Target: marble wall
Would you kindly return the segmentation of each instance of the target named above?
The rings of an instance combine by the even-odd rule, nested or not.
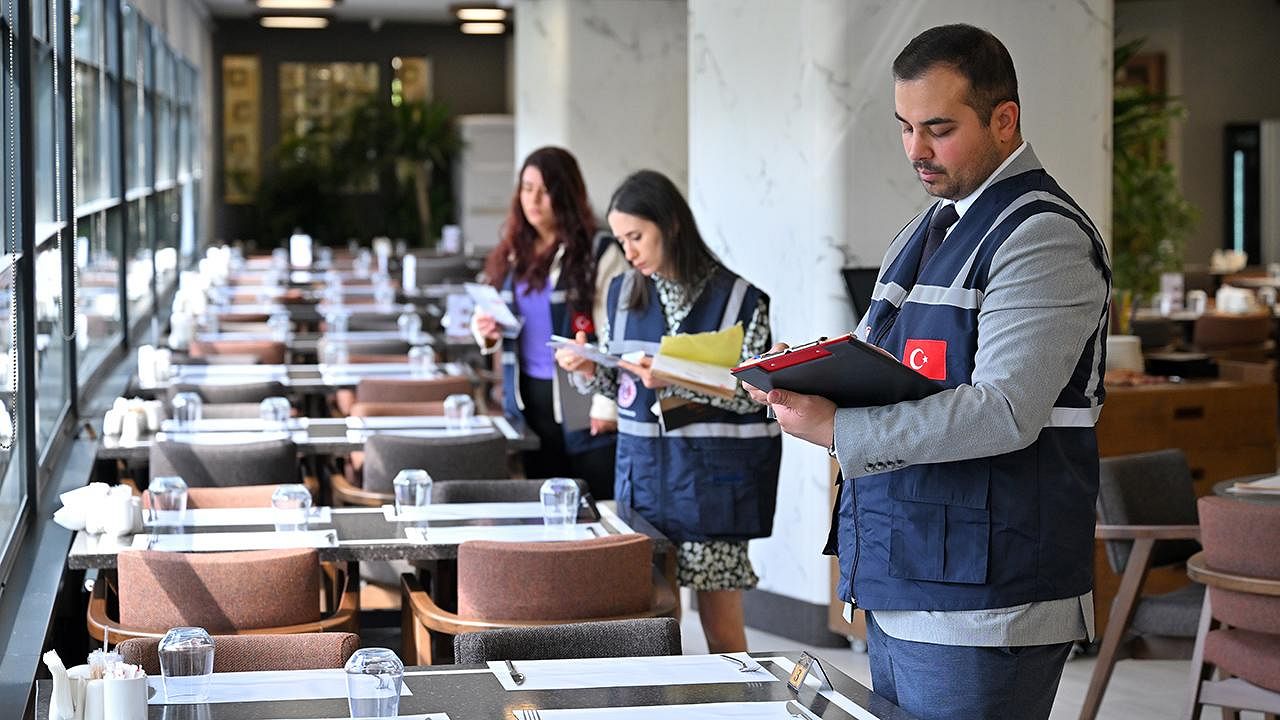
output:
[[[1067,3],[1026,3],[1013,0],[797,0],[785,4],[748,0],[689,0],[689,195],[703,233],[728,266],[771,294],[774,338],[795,343],[848,331],[854,322],[837,269],[844,265],[877,265],[890,239],[911,216],[929,202],[904,159],[894,115],[890,62],[910,38],[932,25],[963,21],[988,28],[1008,45],[1019,73],[1024,135],[1048,168],[1106,232],[1109,225],[1112,0],[1083,0]],[[827,560],[820,556],[829,517],[830,469],[825,451],[787,437],[774,536],[752,543],[752,557],[762,578],[761,589],[820,605],[827,602],[830,580]]]
[[[516,162],[521,162],[530,151],[547,144],[563,145],[574,153],[581,164],[594,207],[602,215],[612,191],[628,173],[645,167],[665,172],[683,189],[687,182],[687,9],[685,0],[521,0],[515,13]]]

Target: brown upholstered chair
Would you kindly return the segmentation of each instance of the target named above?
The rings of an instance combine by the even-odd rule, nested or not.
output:
[[[445,376],[440,378],[424,379],[410,379],[364,378],[357,384],[356,395],[357,402],[420,402],[443,401],[450,395],[459,393],[471,395],[472,383],[469,378],[462,376]]]
[[[212,639],[215,647],[213,672],[253,672],[342,668],[359,646],[360,637],[348,631],[298,634],[214,635]],[[116,648],[124,662],[139,665],[149,675],[158,677],[161,673],[158,655],[159,638],[134,638],[120,643]]]
[[[679,621],[670,617],[664,617],[506,628],[461,634],[454,637],[454,656],[456,664],[479,664],[492,661],[597,658],[643,657],[681,655],[682,650]]]
[[[276,341],[250,340],[227,340],[201,341],[197,340],[190,343],[189,354],[193,357],[202,357],[227,354],[254,355],[260,364],[284,364],[287,354],[287,347],[284,342]]]
[[[334,505],[348,505],[379,506],[393,501],[392,481],[399,471],[408,468],[423,468],[436,480],[502,478],[507,475],[506,454],[506,440],[499,432],[432,438],[378,434],[366,440],[364,465],[359,479],[336,473],[330,478]]]
[[[457,613],[444,610],[435,603],[412,574],[402,575],[402,650],[405,660],[425,665],[433,662],[431,638],[436,634],[453,635],[496,628],[652,617],[673,616],[677,608],[674,590],[654,568],[652,540],[646,536],[630,534],[561,542],[465,542],[459,545],[457,567]]]
[[[1236,315],[1212,313],[1207,313],[1195,319],[1192,335],[1192,344],[1196,350],[1207,353],[1218,359],[1264,362],[1268,359],[1274,346],[1271,336],[1273,323],[1270,313]]]
[[[181,392],[196,392],[205,403],[212,404],[235,403],[260,403],[264,398],[286,396],[287,392],[282,383],[274,381],[237,383],[172,383],[168,389],[167,394],[170,403],[175,395]]]
[[[273,493],[280,485],[271,484],[267,485],[252,485],[229,487],[190,487],[187,492],[187,505],[188,509],[213,508],[243,508],[270,507]]]
[[[1096,718],[1116,662],[1124,658],[1182,659],[1190,657],[1203,589],[1193,584],[1159,595],[1143,595],[1143,585],[1153,567],[1179,567],[1199,549],[1193,478],[1181,450],[1164,450],[1102,459],[1100,463],[1097,538],[1105,541],[1107,556],[1113,571],[1122,576],[1079,718],[1086,720]]]
[[[1223,706],[1225,716],[1234,714],[1234,710],[1262,711],[1271,720],[1280,715],[1280,555],[1274,550],[1280,539],[1280,506],[1207,496],[1198,501],[1204,550],[1187,561],[1192,579],[1207,586],[1192,662],[1191,696],[1185,718],[1197,718],[1203,705]],[[1218,670],[1219,680],[1209,679],[1214,667]]]
[[[106,630],[112,639],[121,640],[136,637],[161,637],[172,626],[198,626],[219,634],[285,634],[357,629],[359,605],[356,584],[348,582],[345,564],[320,564],[316,549],[293,549],[216,553],[184,553],[149,551],[125,551],[118,554],[116,573],[103,573],[95,584],[88,608],[87,625],[91,637],[102,642]]]
[[[443,400],[426,402],[372,402],[351,404],[346,414],[351,417],[393,416],[406,417],[433,416],[440,417],[444,415]],[[342,470],[347,484],[359,486],[365,456],[363,451],[353,451],[348,456]],[[339,398],[338,405],[343,402]]]

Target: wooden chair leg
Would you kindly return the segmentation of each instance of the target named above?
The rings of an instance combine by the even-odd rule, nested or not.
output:
[[[1117,592],[1117,600],[1107,626],[1082,709],[1078,720],[1095,720],[1120,652],[1124,635],[1130,623],[1137,604],[1141,589],[1150,566],[1151,556],[1155,541],[1150,538],[1140,538],[1135,540],[1127,561],[1126,569]]]
[[[1208,632],[1213,629],[1216,624],[1213,620],[1209,593],[1206,587],[1191,663],[1190,700],[1183,720],[1197,720],[1200,714],[1201,708],[1200,698],[1202,690],[1202,683],[1209,679],[1212,669],[1204,663],[1204,648]]]

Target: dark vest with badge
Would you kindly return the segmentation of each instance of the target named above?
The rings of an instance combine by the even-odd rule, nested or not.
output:
[[[1077,596],[1092,590],[1093,532],[1098,480],[1098,452],[1094,427],[1104,399],[1102,382],[1107,310],[1099,306],[1099,326],[1077,360],[1073,374],[1056,399],[1049,422],[1029,447],[998,456],[898,468],[866,468],[887,471],[860,477],[841,486],[828,554],[838,553],[841,573],[837,596],[869,610],[961,610],[997,608]],[[994,182],[975,201],[922,271],[916,276],[930,218],[941,204],[936,204],[902,231],[910,238],[882,272],[859,335],[948,388],[970,384],[978,345],[978,321],[993,256],[1010,234],[1034,215],[1054,212],[1079,226],[1081,242],[1091,243],[1108,288],[1111,281],[1104,245],[1089,218],[1037,163],[1035,168]],[[1017,241],[1034,241],[1024,234]]]
[[[743,540],[771,535],[781,451],[780,428],[766,417],[764,409],[744,415],[700,404],[696,420],[667,431],[654,411],[657,395],[630,373],[619,369],[618,406],[618,452],[616,466],[615,497],[620,506],[630,507],[674,541]],[[665,314],[655,283],[632,269],[612,281],[608,296],[610,326],[609,352],[619,354],[640,350],[655,355],[662,337],[668,334]],[[709,279],[676,331],[684,334],[726,329],[739,322],[748,327],[759,300],[768,296],[722,267]],[[645,283],[648,300],[643,309],[624,308],[619,300],[630,296],[633,283]]]
[[[579,331],[586,332],[588,342],[595,342],[595,329],[590,308],[570,308],[566,301],[566,278],[562,272],[550,295],[550,310],[552,327],[555,334],[572,339]],[[523,418],[523,404],[519,388],[519,337],[504,337],[502,343],[504,414],[514,418]],[[563,431],[567,452],[577,454],[609,446],[615,441],[612,432],[592,436],[588,429]],[[520,317],[515,298],[515,285],[514,272],[509,272],[499,292],[513,314]],[[618,249],[616,238],[602,231],[595,238],[594,258],[597,264],[610,247]],[[560,398],[566,393],[576,393],[563,370],[557,367],[554,381]]]

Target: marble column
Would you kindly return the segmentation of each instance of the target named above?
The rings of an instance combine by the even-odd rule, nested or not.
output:
[[[516,163],[520,163],[534,149],[551,143],[569,149],[578,158],[596,211],[602,215],[612,191],[628,173],[645,167],[665,172],[682,190],[687,184],[687,8],[685,0],[519,0],[515,10]]]
[[[1024,135],[1048,168],[1106,232],[1109,226],[1112,0],[1082,0],[1066,3],[1025,3],[1012,0],[797,0],[785,4],[744,0],[689,0],[689,192],[702,232],[728,266],[771,294],[774,338],[794,343],[850,331],[855,321],[838,271],[841,266],[878,266],[891,237],[929,201],[905,160],[893,111],[892,60],[912,37],[931,26],[962,21],[989,29],[1008,46],[1019,75]],[[825,450],[787,437],[773,537],[752,543],[751,553],[771,608],[791,602],[793,613],[769,612],[770,618],[788,618],[770,629],[815,641],[818,635],[796,626],[799,617],[824,626],[831,587],[829,560],[819,554],[827,537],[831,470]],[[761,613],[749,614],[749,623],[761,626]]]

